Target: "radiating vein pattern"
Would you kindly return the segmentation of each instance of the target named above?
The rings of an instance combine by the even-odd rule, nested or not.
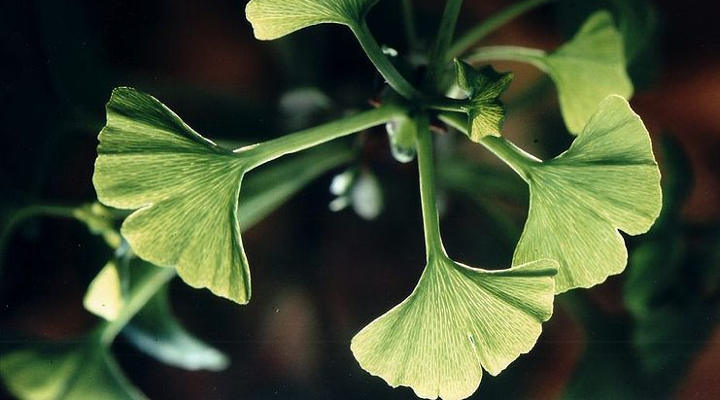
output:
[[[633,87],[626,71],[622,36],[615,27],[611,15],[607,12],[603,11],[594,14],[586,21],[572,40],[544,58],[547,71],[557,86],[561,110],[568,129],[575,134],[579,133],[598,108],[599,103],[608,95],[615,94],[628,98],[632,95]]]
[[[392,386],[410,386],[420,398],[462,399],[469,396],[477,389],[484,369],[496,376],[521,354],[530,351],[541,332],[541,323],[551,317],[554,292],[553,276],[556,272],[556,264],[549,260],[542,260],[505,270],[493,271],[471,268],[443,257],[429,262],[414,292],[400,304],[365,327],[352,340],[352,351],[362,367],[371,373],[381,377]]]
[[[610,96],[601,103],[599,111],[591,118],[587,126],[566,152],[557,157],[529,169],[528,180],[530,187],[530,209],[525,228],[515,252],[514,263],[519,264],[540,258],[556,259],[560,265],[556,282],[556,291],[561,292],[578,287],[590,287],[605,280],[608,276],[622,272],[627,262],[627,249],[618,229],[632,235],[644,233],[650,228],[660,212],[661,204],[660,173],[653,155],[649,135],[639,117],[631,110],[627,101],[619,96]]]
[[[120,88],[115,90],[107,106],[107,124],[99,136],[98,154],[93,181],[100,201],[109,206],[126,209],[139,209],[124,221],[121,232],[138,256],[157,265],[176,267],[181,278],[193,287],[208,287],[213,293],[245,304],[250,298],[250,275],[240,236],[237,215],[238,196],[244,169],[243,160],[196,133],[171,111],[153,97],[129,88]]]
[[[349,25],[358,23],[366,13],[378,0],[251,0],[246,7],[246,17],[252,24],[256,38],[263,40],[272,40],[309,26],[324,23],[333,23]]]

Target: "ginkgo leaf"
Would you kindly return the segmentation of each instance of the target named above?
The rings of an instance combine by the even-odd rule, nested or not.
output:
[[[334,23],[352,26],[358,24],[364,17],[367,12],[378,0],[251,0],[246,7],[246,17],[253,27],[256,39],[269,40],[276,39],[306,27],[323,23]]]
[[[83,304],[86,310],[109,321],[115,320],[124,305],[124,301],[120,276],[117,266],[116,261],[112,260],[106,264],[91,282],[83,300]]]
[[[499,73],[489,66],[483,67],[480,71],[465,62],[457,59],[455,61],[458,86],[469,96],[468,105],[464,111],[469,115],[469,138],[476,142],[486,135],[500,136],[505,114],[505,109],[498,97],[508,88],[513,78],[512,73]]]
[[[226,355],[198,339],[189,333],[177,322],[170,309],[167,287],[166,285],[150,300],[123,331],[124,336],[139,349],[152,357],[169,365],[189,370],[197,370],[202,369],[214,371],[221,370],[227,367],[229,361]],[[157,267],[149,265],[145,268],[157,268]]]
[[[604,281],[609,275],[618,274],[624,269],[627,261],[627,250],[618,229],[632,235],[646,232],[658,216],[661,208],[660,172],[653,155],[650,137],[640,118],[633,112],[626,100],[619,96],[609,96],[601,104],[584,129],[566,152],[551,160],[535,164],[523,171],[530,188],[530,208],[527,221],[514,255],[514,263],[519,264],[541,258],[551,258],[560,263],[556,281],[557,293],[580,287],[589,287]]]
[[[391,386],[409,386],[421,398],[463,399],[471,395],[479,385],[483,369],[496,376],[521,354],[530,351],[541,332],[541,323],[552,315],[556,264],[549,260],[541,260],[504,270],[493,271],[471,268],[441,256],[429,262],[417,286],[408,298],[361,330],[352,340],[351,349],[363,369],[382,378]]]
[[[590,16],[571,40],[554,51],[549,53],[540,50],[520,48],[509,46],[494,46],[482,48],[468,58],[473,61],[484,61],[494,59],[510,59],[529,63],[546,72],[554,82],[557,88],[562,116],[569,131],[574,134],[580,133],[592,115],[597,111],[599,103],[609,95],[616,94],[628,98],[632,95],[633,87],[627,73],[622,36],[614,25],[611,14],[605,11],[599,11]]]
[[[118,366],[105,347],[101,346],[96,338],[92,336],[75,342],[63,342],[40,345],[31,342],[11,345],[3,348],[0,372],[9,391],[20,399],[29,400],[80,399],[107,399],[116,400],[145,399],[144,395],[129,383],[120,371]]]
[[[581,132],[592,115],[597,111],[599,103],[609,95],[617,94],[629,99],[633,91],[632,83],[627,75],[622,36],[614,25],[611,14],[605,11],[600,11],[590,16],[570,42],[562,46],[542,59],[545,68],[557,87],[562,115],[570,132],[577,134]]]
[[[243,159],[229,150],[222,148],[195,132],[174,113],[153,97],[130,88],[119,88],[114,90],[107,107],[107,123],[99,135],[98,155],[93,180],[99,200],[108,206],[124,209],[138,209],[124,221],[121,232],[138,256],[159,266],[174,266],[183,280],[192,287],[207,287],[215,294],[243,304],[248,302],[251,290],[248,263],[243,249],[237,215],[240,185],[246,166]]]

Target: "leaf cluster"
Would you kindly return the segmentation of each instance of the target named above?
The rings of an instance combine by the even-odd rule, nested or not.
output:
[[[253,170],[281,158],[378,125],[387,125],[394,156],[404,163],[417,158],[427,263],[413,292],[401,303],[371,322],[352,339],[351,350],[362,368],[393,386],[410,386],[420,398],[465,399],[478,389],[484,370],[495,376],[522,354],[531,350],[552,313],[555,293],[593,286],[626,268],[627,250],[620,230],[630,235],[645,233],[661,212],[660,174],[647,130],[627,101],[633,89],[627,74],[623,38],[609,13],[601,11],[590,16],[571,40],[552,52],[508,46],[460,48],[454,61],[452,39],[462,0],[448,0],[434,45],[428,52],[428,67],[421,85],[404,75],[375,39],[365,20],[378,0],[250,0],[245,12],[258,40],[273,40],[316,24],[331,23],[347,26],[389,87],[374,108],[278,138],[233,149],[219,145],[199,133],[155,97],[130,87],[115,88],[106,107],[108,121],[100,133],[93,183],[101,204],[130,212],[119,230],[96,214],[105,209],[78,209],[75,215],[118,251],[92,282],[84,301],[87,309],[105,320],[95,331],[73,343],[39,349],[20,346],[7,351],[1,372],[12,391],[22,398],[89,397],[142,398],[115,366],[108,346],[121,331],[141,350],[171,365],[188,369],[223,369],[227,363],[226,356],[187,333],[171,315],[165,284],[176,274],[187,284],[244,305],[251,299],[250,266],[240,233],[322,172],[353,160],[353,154],[343,147],[319,147],[289,161],[262,170],[252,185]],[[435,164],[431,122],[441,121],[499,157],[526,182],[529,188],[529,214],[510,267],[503,269],[469,267],[448,257],[441,238],[435,179]],[[513,73],[498,73],[485,62],[504,59],[530,63],[548,74],[557,87],[560,108],[568,131],[576,136],[569,149],[555,158],[541,161],[501,136],[506,111],[500,97],[511,84]],[[346,184],[333,194],[369,218],[376,214],[372,203],[381,196],[353,195]],[[378,192],[378,185],[368,174],[361,177],[362,193]],[[50,358],[63,367],[49,370],[39,364]],[[469,31],[485,33],[488,28]]]

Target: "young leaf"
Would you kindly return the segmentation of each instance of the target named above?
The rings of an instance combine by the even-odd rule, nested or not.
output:
[[[0,372],[9,391],[20,399],[37,400],[66,399],[101,399],[122,400],[145,399],[144,395],[129,383],[120,371],[115,361],[105,348],[101,346],[95,336],[91,336],[74,343],[54,343],[41,345],[33,344],[15,344],[3,349],[0,365]]]
[[[512,73],[499,73],[489,66],[477,70],[467,63],[456,58],[455,62],[458,86],[469,96],[469,104],[464,111],[469,115],[469,138],[476,142],[486,135],[500,136],[505,114],[505,109],[498,97],[508,88],[513,78]]]
[[[85,295],[83,302],[85,309],[92,313],[109,321],[115,320],[124,305],[124,301],[120,276],[116,262],[117,261],[113,260],[108,262],[91,282]]]
[[[367,12],[378,0],[251,0],[246,7],[246,17],[253,27],[256,38],[262,40],[273,40],[309,26],[325,23],[333,23],[351,26],[359,24]]]
[[[352,340],[351,349],[363,369],[382,378],[391,386],[409,386],[421,398],[463,399],[471,395],[479,386],[483,368],[493,375],[497,375],[521,354],[529,351],[534,345],[541,331],[541,323],[551,316],[553,307],[555,263],[549,260],[537,261],[505,270],[493,271],[471,268],[439,256],[429,262],[417,286],[408,298],[361,330]]]
[[[525,178],[530,188],[530,207],[528,219],[514,255],[514,264],[520,264],[541,258],[558,260],[560,266],[556,280],[556,289],[558,293],[579,287],[589,287],[604,281],[609,275],[618,274],[624,269],[627,261],[627,250],[618,229],[632,235],[646,232],[658,216],[661,208],[660,173],[653,155],[649,135],[641,120],[632,110],[626,100],[619,96],[610,96],[603,101],[584,129],[566,152],[551,160],[535,164],[525,170]]]
[[[497,59],[508,59],[531,63],[546,72],[554,82],[557,88],[562,115],[568,130],[574,134],[580,133],[590,118],[598,108],[598,104],[609,95],[616,94],[628,98],[632,95],[633,87],[627,74],[622,37],[614,25],[611,15],[604,10],[590,16],[573,38],[573,39],[549,54],[539,50],[508,46],[500,46],[481,48],[468,59],[476,62]]]
[[[204,343],[186,331],[173,316],[170,307],[168,296],[167,286],[164,286],[143,308],[123,331],[126,338],[140,350],[160,361],[170,365],[188,370],[198,370],[202,369],[214,371],[225,369],[229,362],[228,358],[220,351]],[[151,265],[146,265],[145,268],[158,268]]]
[[[124,209],[138,209],[125,220],[122,226],[122,233],[138,256],[160,266],[175,266],[181,278],[192,287],[207,287],[214,293],[242,304],[247,303],[250,297],[250,274],[240,235],[237,214],[240,185],[246,167],[242,158],[230,151],[222,148],[195,132],[174,113],[153,97],[130,88],[119,88],[114,90],[107,107],[107,123],[99,136],[98,154],[93,181],[99,200],[109,206]]]

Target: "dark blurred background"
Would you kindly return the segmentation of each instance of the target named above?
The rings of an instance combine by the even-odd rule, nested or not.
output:
[[[245,142],[268,138],[363,107],[378,94],[381,82],[348,30],[338,26],[317,26],[272,43],[255,41],[241,0],[27,1],[5,1],[0,7],[0,131],[1,210],[38,202],[74,205],[95,199],[91,181],[97,134],[104,123],[104,104],[114,86],[133,86],[160,98],[198,131],[211,138]],[[647,235],[628,239],[630,259],[627,271],[592,289],[562,296],[534,351],[521,357],[496,379],[486,374],[475,398],[720,398],[720,47],[720,27],[710,1],[651,1],[653,28],[643,35],[643,49],[630,67],[637,91],[631,103],[649,128],[664,175],[665,209],[655,228]],[[351,211],[329,212],[329,173],[244,235],[253,275],[253,302],[243,307],[172,281],[171,294],[174,310],[191,331],[229,354],[233,362],[225,372],[188,372],[168,367],[134,350],[120,338],[113,348],[125,373],[152,399],[205,398],[209,399],[266,398],[396,399],[413,397],[409,388],[394,389],[360,369],[350,353],[349,341],[358,330],[407,296],[417,282],[424,260],[415,164],[399,164],[392,159],[382,127],[359,135],[360,165],[376,175],[384,191],[384,211],[373,221],[365,221]],[[112,252],[96,237],[74,221],[42,218],[23,223],[8,243],[0,285],[0,329],[52,340],[82,334],[97,321],[81,307],[86,286]],[[445,242],[452,257],[476,266],[508,266],[527,208],[526,188],[480,148],[451,133],[442,136],[452,151],[477,162],[476,178],[443,183]],[[571,140],[562,124],[553,87],[541,73],[531,67],[510,63],[497,65],[515,71],[516,80],[507,96],[509,111],[506,136],[543,158],[561,152]],[[598,2],[567,1],[532,11],[495,32],[483,43],[512,44],[551,49],[567,39]],[[382,0],[370,15],[370,24],[380,41],[406,54],[397,0]],[[512,2],[495,0],[467,1],[459,25],[460,31]],[[285,99],[298,88],[316,88],[330,99],[309,116]],[[432,38],[444,1],[416,1],[421,38]]]

